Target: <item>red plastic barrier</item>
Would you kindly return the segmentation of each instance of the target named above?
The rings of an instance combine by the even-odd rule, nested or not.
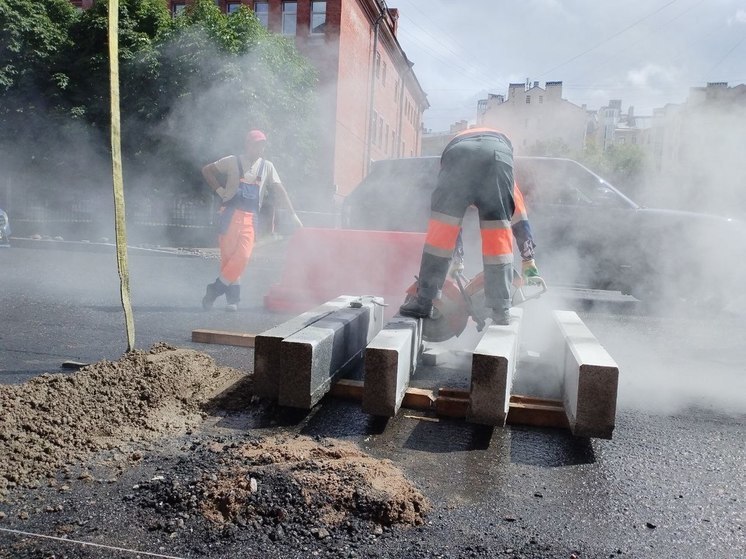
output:
[[[302,228],[291,238],[280,282],[272,286],[264,298],[264,304],[267,309],[280,312],[302,312],[340,295],[370,295],[381,296],[389,306],[386,315],[391,316],[404,300],[406,290],[414,281],[414,277],[418,272],[425,237],[423,233],[309,228]]]

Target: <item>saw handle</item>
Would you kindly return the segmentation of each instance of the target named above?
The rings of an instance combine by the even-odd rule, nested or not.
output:
[[[523,292],[523,285],[517,286],[514,292],[511,303],[513,306],[518,305],[530,300],[539,298],[542,295],[547,291],[547,286],[545,280],[539,276],[534,276],[527,278],[524,285],[536,286],[540,289],[528,296]],[[518,295],[520,295],[520,299],[516,300]]]

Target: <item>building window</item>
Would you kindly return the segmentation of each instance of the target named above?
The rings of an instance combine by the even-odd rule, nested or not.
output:
[[[382,77],[382,83],[385,87],[386,84],[387,72],[387,64],[384,60],[383,64]]]
[[[226,10],[228,14],[232,14],[240,9],[241,3],[239,2],[228,2],[226,6]]]
[[[254,12],[260,23],[267,29],[269,25],[269,1],[254,1]]]
[[[398,103],[399,83],[399,81],[398,79],[395,81],[394,96],[395,103]]]
[[[375,74],[376,78],[380,78],[381,64],[381,56],[379,52],[376,52],[375,57]]]
[[[389,147],[389,137],[390,129],[388,124],[386,124],[385,129],[386,127],[385,138],[385,144],[384,151],[388,153]]]
[[[181,2],[177,3],[176,2],[172,4],[172,14],[174,15],[178,15],[182,13],[186,8],[186,4],[185,2]]]
[[[540,95],[539,98],[539,104],[543,104],[543,95]]]
[[[530,95],[526,95],[526,104],[530,104],[531,100],[531,96]]]
[[[297,2],[283,2],[282,7],[282,34],[287,35],[296,35],[297,13]]]
[[[396,134],[394,130],[392,130],[391,133],[391,156],[393,157],[395,154],[396,138]]]
[[[326,22],[326,8],[327,2],[323,1],[311,1],[311,7],[310,34],[324,34]]]
[[[383,132],[383,126],[384,128],[383,122],[383,118],[379,117],[378,138],[378,145],[381,146],[383,142],[383,136],[382,138]]]
[[[378,117],[376,111],[373,111],[372,116],[371,129],[371,133],[372,143],[374,144],[376,143],[377,133],[377,127]]]

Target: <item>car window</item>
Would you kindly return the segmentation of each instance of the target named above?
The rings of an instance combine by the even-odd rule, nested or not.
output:
[[[527,200],[528,207],[534,204],[550,205],[629,208],[629,203],[610,185],[574,161],[559,159],[520,159],[516,166],[516,179]]]

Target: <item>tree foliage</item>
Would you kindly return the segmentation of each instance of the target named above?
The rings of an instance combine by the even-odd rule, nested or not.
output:
[[[212,0],[195,0],[180,16],[172,17],[164,0],[119,0],[120,80],[125,187],[130,190],[145,190],[157,197],[189,196],[205,191],[198,168],[221,156],[241,151],[245,131],[256,126],[266,130],[270,140],[268,154],[276,163],[289,187],[312,173],[311,111],[303,110],[312,104],[317,76],[307,61],[299,55],[292,41],[268,32],[246,6],[231,15],[223,14]],[[0,0],[0,149],[15,147],[12,158],[16,167],[28,173],[32,160],[42,176],[52,175],[68,183],[89,182],[99,189],[109,189],[109,116],[108,1],[98,0],[89,10],[77,12],[67,0]]]

